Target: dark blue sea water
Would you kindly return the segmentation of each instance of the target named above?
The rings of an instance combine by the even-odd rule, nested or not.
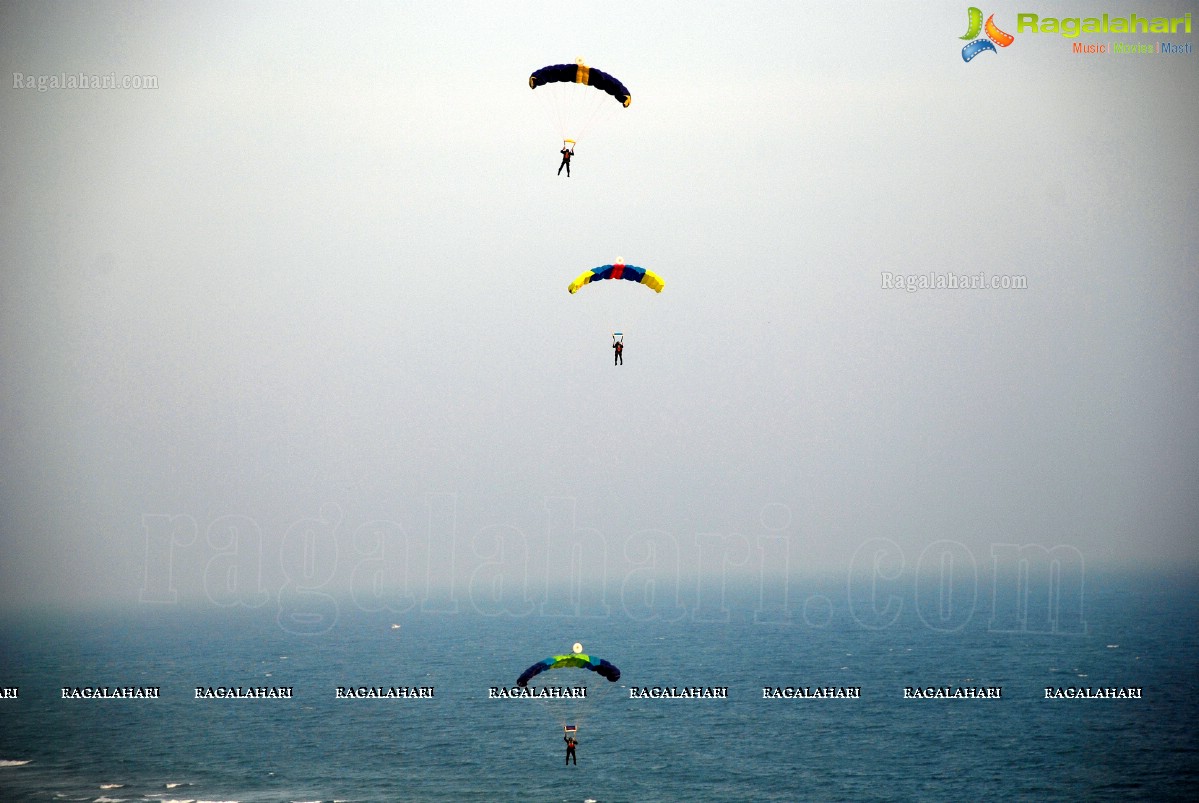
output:
[[[688,611],[679,621],[637,621],[616,614],[586,618],[412,613],[387,616],[342,610],[332,628],[318,635],[298,635],[267,611],[146,607],[131,612],[8,618],[0,635],[0,686],[19,688],[18,698],[0,700],[0,801],[410,801],[489,800],[536,801],[1055,800],[1199,800],[1197,588],[1193,579],[1110,577],[1089,580],[1084,601],[1085,632],[1051,632],[988,615],[985,603],[965,621],[932,617],[918,605],[855,607],[831,594],[785,623],[755,621],[753,609],[698,615]],[[568,652],[574,642],[622,667],[622,679],[580,704],[487,699],[490,686],[511,686],[520,670],[551,653]],[[728,700],[629,700],[629,686],[727,686]],[[196,700],[196,686],[293,686],[292,700]],[[433,700],[338,700],[337,686],[434,686]],[[158,700],[64,700],[62,687],[159,685]],[[860,687],[860,699],[763,700],[764,686]],[[1000,686],[1003,697],[996,699],[903,699],[907,686]],[[1045,699],[1045,687],[1140,687],[1142,699]],[[566,717],[579,726],[578,766],[565,767],[561,725]]]

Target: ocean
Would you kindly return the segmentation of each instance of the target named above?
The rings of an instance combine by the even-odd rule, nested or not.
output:
[[[753,598],[712,611],[606,612],[598,616],[480,615],[462,604],[457,612],[366,613],[346,604],[323,633],[301,633],[268,606],[258,609],[146,605],[123,611],[7,616],[0,630],[0,746],[0,800],[7,801],[560,801],[1194,800],[1199,798],[1197,587],[1194,577],[1112,575],[1088,578],[1079,616],[1051,626],[995,613],[1004,602],[981,596],[964,615],[902,595],[854,601],[836,593],[836,583],[784,614],[756,609]],[[583,669],[552,670],[534,678],[534,688],[588,686],[585,700],[499,697],[525,668],[548,655],[570,652],[574,643],[620,667],[623,676],[612,684]],[[433,689],[424,697],[338,697],[338,689]],[[101,689],[157,688],[157,698],[103,699],[82,696]],[[289,689],[291,697],[230,698],[208,689]],[[564,765],[563,724],[578,727],[577,765]]]

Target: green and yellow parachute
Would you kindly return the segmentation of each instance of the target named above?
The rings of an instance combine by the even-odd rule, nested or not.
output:
[[[621,673],[619,668],[604,659],[586,654],[574,653],[570,654],[550,656],[532,665],[519,676],[516,682],[517,686],[525,687],[532,678],[545,671],[564,668],[582,668],[595,672],[610,682],[619,680]]]

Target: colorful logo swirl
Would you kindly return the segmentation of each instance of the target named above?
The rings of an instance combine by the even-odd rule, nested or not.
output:
[[[960,38],[964,40],[972,40],[962,48],[962,55],[964,62],[969,62],[976,56],[985,51],[996,52],[996,44],[1000,47],[1007,47],[1014,41],[1014,37],[995,26],[993,14],[987,17],[984,25],[982,10],[971,6],[968,10],[968,31]],[[986,38],[978,38],[980,33],[985,31]]]

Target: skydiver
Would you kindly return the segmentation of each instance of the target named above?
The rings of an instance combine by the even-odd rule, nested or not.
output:
[[[570,177],[570,160],[574,153],[573,146],[567,149],[564,142],[564,147],[560,152],[562,155],[562,161],[558,169],[558,175],[560,175],[564,166],[567,172],[567,176]]]
[[[577,767],[577,762],[576,747],[578,743],[573,736],[567,735],[563,737],[566,744],[566,754],[565,763],[570,764],[573,758],[574,763]]]
[[[614,358],[614,365],[623,365],[623,333],[618,341],[615,334],[612,335],[613,340]]]

